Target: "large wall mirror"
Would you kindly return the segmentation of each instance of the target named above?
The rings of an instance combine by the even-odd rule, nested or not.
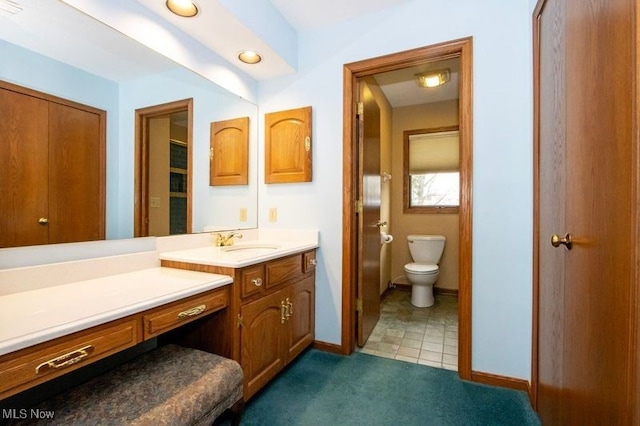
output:
[[[258,110],[256,105],[231,93],[199,75],[183,67],[86,15],[61,2],[46,0],[33,0],[12,11],[0,11],[0,80],[103,110],[107,112],[106,141],[106,239],[134,237],[135,110],[185,99],[193,99],[191,163],[192,191],[191,230],[196,233],[223,229],[244,229],[257,227],[257,204]],[[209,186],[209,160],[210,122],[249,116],[249,184],[215,187]],[[147,200],[157,205],[158,200]]]

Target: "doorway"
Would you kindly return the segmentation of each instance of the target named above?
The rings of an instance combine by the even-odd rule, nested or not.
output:
[[[384,72],[402,69],[452,58],[460,58],[461,75],[460,80],[460,110],[459,114],[460,140],[460,187],[459,232],[460,237],[459,254],[459,321],[458,370],[461,379],[471,379],[471,232],[472,127],[472,38],[467,38],[344,65],[344,122],[343,171],[344,180],[343,213],[343,268],[342,349],[345,354],[354,352],[357,339],[356,332],[357,310],[356,298],[359,268],[358,251],[358,242],[360,238],[358,228],[359,182],[358,157],[357,106],[360,79]]]
[[[192,98],[135,110],[135,189],[134,236],[161,236],[190,233],[192,228],[191,222],[192,176],[192,129],[193,103]]]

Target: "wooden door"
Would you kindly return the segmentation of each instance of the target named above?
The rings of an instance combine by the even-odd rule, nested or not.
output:
[[[560,424],[562,416],[561,411],[564,404],[562,390],[564,331],[564,310],[565,264],[566,251],[552,247],[549,243],[550,235],[565,230],[565,140],[565,65],[564,0],[548,1],[538,22],[541,39],[539,43],[539,108],[540,112],[538,153],[539,170],[536,181],[540,183],[536,189],[540,210],[537,240],[539,265],[538,278],[539,309],[538,378],[538,410],[550,424]]]
[[[358,111],[359,163],[359,198],[362,202],[362,208],[359,214],[358,249],[357,326],[357,344],[363,347],[379,319],[380,311],[380,211],[381,196],[380,189],[381,178],[380,173],[380,111],[371,91],[364,82],[360,82],[361,88],[360,106]]]
[[[544,424],[632,424],[637,396],[635,353],[637,274],[636,238],[637,224],[637,140],[635,119],[634,3],[626,0],[594,0],[587,5],[577,0],[547,0],[540,2],[536,11],[538,91],[537,193],[538,211],[536,243],[538,305],[537,374],[537,407]],[[561,244],[557,247],[551,246],[551,235],[563,236],[571,234],[571,249]]]
[[[210,186],[231,185],[248,185],[249,117],[240,118],[216,122],[211,122],[210,149]]]
[[[246,386],[244,395],[245,399],[249,398],[285,367],[285,334],[282,312],[282,303],[285,298],[282,290],[271,295],[245,305],[241,309],[242,324],[241,331],[241,363],[244,373]]]
[[[312,107],[305,107],[296,109],[265,114],[265,183],[277,183],[308,182],[312,181],[312,152],[311,148],[312,114]]]
[[[310,276],[292,285],[288,290],[290,303],[287,330],[288,335],[287,342],[288,346],[286,362],[290,362],[314,341],[315,321],[315,301],[314,296],[315,280],[315,276]]]
[[[103,123],[100,113],[81,109],[56,103],[49,102],[49,200],[49,243],[59,243],[98,240],[105,238],[104,156]]]
[[[0,182],[2,186],[0,192],[0,248],[42,244],[48,243],[48,227],[46,223],[39,223],[39,218],[48,218],[48,143],[46,137],[48,124],[48,102],[44,100],[12,91],[4,88],[0,88],[0,142]]]

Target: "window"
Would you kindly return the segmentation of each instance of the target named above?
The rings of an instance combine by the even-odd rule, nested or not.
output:
[[[405,213],[457,213],[459,205],[460,192],[459,139],[459,132],[457,127],[404,131],[404,159]]]

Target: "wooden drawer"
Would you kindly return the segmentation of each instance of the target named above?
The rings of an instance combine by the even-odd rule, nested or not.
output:
[[[306,273],[315,270],[316,266],[316,251],[314,250],[310,251],[303,254],[303,273]]]
[[[0,358],[0,399],[13,395],[20,391],[69,372],[137,344],[140,340],[140,325],[138,317],[131,317],[122,321],[118,321],[79,332],[48,342],[8,354]]]
[[[224,287],[174,303],[159,308],[151,311],[143,316],[143,333],[144,341],[160,334],[226,307],[228,303],[228,295],[227,288]]]
[[[268,289],[276,287],[281,284],[297,277],[302,274],[302,266],[301,253],[293,256],[271,261],[266,264],[266,288]]]
[[[245,298],[249,296],[261,293],[264,287],[265,281],[264,265],[260,264],[255,266],[248,267],[243,269],[240,274],[241,276],[240,280],[241,286],[241,297]]]

